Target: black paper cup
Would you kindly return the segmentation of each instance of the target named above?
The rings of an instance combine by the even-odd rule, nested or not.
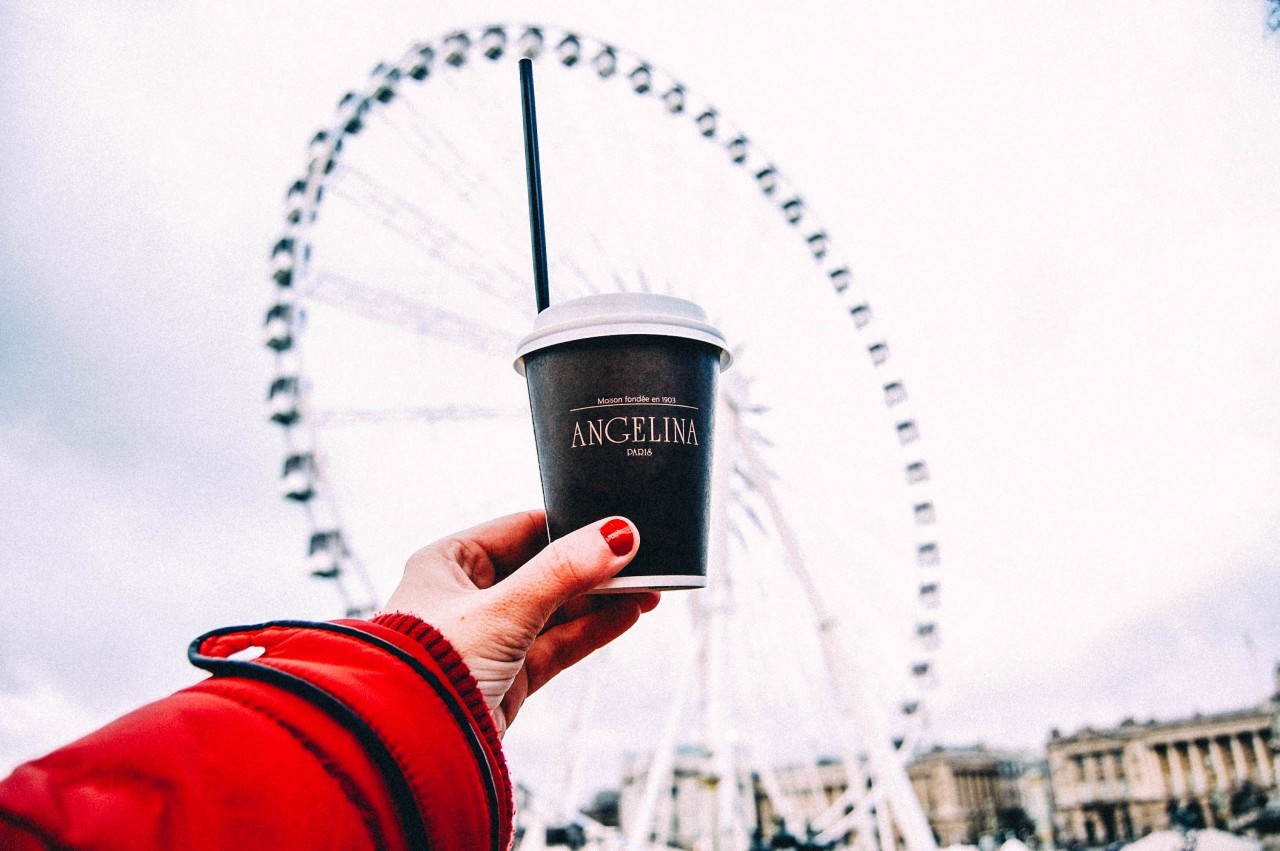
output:
[[[640,548],[629,566],[596,590],[602,592],[705,587],[717,374],[731,364],[725,341],[697,305],[681,299],[653,294],[614,293],[589,296],[553,305],[539,314],[534,329],[518,346],[515,368],[526,376],[549,531],[552,540],[611,514],[629,518],[640,531]]]

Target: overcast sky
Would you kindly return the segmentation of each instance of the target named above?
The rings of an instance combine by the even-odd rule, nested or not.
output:
[[[941,742],[1040,747],[1051,729],[1234,708],[1263,699],[1280,650],[1280,254],[1280,36],[1267,37],[1264,1],[1001,3],[746,3],[689,10],[688,4],[512,3],[225,4],[7,3],[0,18],[0,358],[0,538],[6,545],[0,601],[0,770],[196,678],[183,659],[187,641],[209,627],[281,617],[334,617],[333,594],[306,577],[300,557],[307,530],[299,512],[276,496],[282,443],[261,407],[270,365],[258,331],[269,290],[264,254],[281,226],[280,198],[339,96],[415,39],[494,20],[543,20],[610,38],[683,76],[768,147],[852,257],[892,333],[927,433],[946,562],[945,638],[933,734]]]

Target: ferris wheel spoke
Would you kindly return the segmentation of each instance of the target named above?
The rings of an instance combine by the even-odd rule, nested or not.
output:
[[[676,687],[673,700],[668,704],[666,717],[662,730],[657,739],[636,814],[628,828],[627,847],[643,848],[648,846],[660,796],[669,789],[673,780],[673,772],[683,716],[693,688],[697,671],[696,661],[704,652],[706,641],[705,633],[700,631],[697,636],[695,645],[683,661],[680,673],[675,679]]]
[[[418,159],[446,186],[460,199],[476,205],[486,200],[487,218],[500,225],[500,232],[519,233],[526,225],[507,201],[507,196],[499,192],[494,182],[483,172],[476,169],[472,161],[462,155],[448,137],[436,130],[434,123],[428,120],[411,100],[404,101],[404,108],[411,122],[407,127],[384,111],[380,116],[401,138],[406,139]],[[513,164],[517,158],[513,155],[499,159],[499,164],[505,168]],[[492,132],[490,128],[477,128],[481,136]],[[445,152],[446,158],[439,157],[440,152]]]
[[[877,785],[860,796],[853,799],[851,803],[840,803],[840,810],[847,810],[824,828],[821,828],[817,838],[818,842],[832,842],[836,841],[853,829],[870,835],[871,829],[871,810],[874,808],[878,810],[885,804],[885,793],[883,788]],[[834,803],[829,812],[836,809]]]
[[[381,208],[386,215],[411,219],[418,224],[414,229],[404,228],[404,232],[418,239],[430,240],[437,249],[463,250],[480,265],[491,264],[494,270],[517,284],[523,284],[522,276],[504,263],[494,261],[492,249],[481,249],[460,235],[457,231],[426,212],[421,205],[409,199],[401,192],[380,181],[358,166],[345,165],[342,172],[363,184],[365,203],[374,208]],[[500,298],[505,298],[506,293],[495,291],[485,278],[477,277],[474,282],[478,290]],[[472,206],[464,194],[458,198]]]
[[[419,211],[407,216],[397,215],[396,208],[388,204],[386,198],[394,194],[389,189],[386,195],[369,187],[357,188],[336,184],[330,193],[349,201],[372,222],[382,225],[414,249],[442,265],[464,275],[476,289],[506,304],[509,294],[494,290],[489,282],[494,277],[504,277],[515,285],[523,287],[526,281],[506,264],[494,262],[492,257],[439,221]],[[457,252],[464,252],[471,261],[471,265],[463,265]],[[417,226],[410,224],[406,219],[417,219]],[[348,169],[353,178],[356,174]]]
[[[619,270],[620,265],[609,260],[609,254],[596,231],[591,230],[586,233],[588,240],[599,257],[606,259],[606,264],[612,267],[609,273],[609,277],[619,291],[627,291],[631,288],[621,274]],[[640,286],[642,292],[647,292],[642,282]]]
[[[310,420],[317,428],[336,428],[397,422],[417,421],[431,423],[528,418],[528,411],[511,408],[494,408],[459,405],[445,405],[415,408],[323,410],[310,413]]]
[[[590,285],[589,291],[598,291],[603,280],[620,279],[617,269],[630,265],[627,258],[619,255],[625,247],[630,247],[630,242],[621,235],[614,233],[610,227],[612,220],[610,216],[589,217],[586,223],[586,246],[590,247],[594,264],[605,270],[605,274],[594,278],[584,271],[578,258],[566,251],[557,259]],[[595,144],[581,145],[575,168],[596,176],[603,185],[607,185],[612,169],[605,165]],[[568,135],[573,138],[590,139],[596,138],[598,134],[592,127],[584,126],[582,119],[584,113],[580,110],[570,109],[557,117],[569,128]],[[600,116],[594,116],[596,121],[602,120]],[[599,228],[610,228],[606,232]]]
[[[372,223],[382,226],[389,233],[398,237],[413,250],[423,255],[432,261],[460,273],[469,280],[476,283],[486,280],[483,269],[461,265],[448,259],[438,245],[427,244],[423,239],[421,231],[410,229],[392,215],[365,200],[359,193],[334,187],[330,194],[346,199],[363,215]]]
[[[628,240],[615,235],[606,240],[601,237],[601,226],[607,227],[610,221],[609,216],[586,216],[578,219],[575,225],[575,235],[585,237],[585,243],[591,247],[603,273],[597,277],[583,267],[575,250],[583,246],[583,240],[576,239],[560,242],[552,258],[553,262],[562,265],[582,283],[585,292],[594,293],[602,291],[602,281],[611,280],[627,289],[618,269],[628,264],[620,260],[619,251],[628,245]],[[510,226],[509,233],[521,233],[525,225],[511,219],[512,208],[487,175],[469,168],[470,158],[463,156],[449,139],[436,131],[432,122],[421,120],[418,127],[425,142],[425,132],[431,132],[434,140],[449,152],[452,167],[448,169],[450,180],[459,174],[475,175],[471,185],[483,187],[487,195],[493,202],[489,208],[494,211]],[[604,165],[594,145],[588,144],[577,148],[579,161],[574,164],[577,169],[595,175],[601,183],[607,183],[612,170]],[[483,107],[467,111],[466,118],[484,136],[491,136],[495,129],[489,126],[481,128],[475,121],[475,116],[496,114],[504,106],[490,96]],[[571,128],[567,135],[572,138],[591,139],[593,135],[591,128],[582,126],[578,111],[571,110],[559,117]],[[457,88],[457,72],[463,64],[442,75],[442,81],[461,97],[470,97]],[[489,57],[490,61],[496,62],[511,54],[510,50]],[[610,75],[597,67],[596,72],[604,79]],[[562,55],[561,62],[567,67],[575,63],[566,63]],[[566,38],[577,38],[567,33]]]
[[[643,293],[653,293],[654,289],[649,281],[648,276],[643,266],[639,264],[635,264],[635,269],[634,273],[637,289]],[[625,284],[621,287],[624,290],[628,289]],[[670,295],[672,293],[668,292],[666,294]]]
[[[503,232],[510,234],[522,233],[528,223],[515,220],[514,210],[505,193],[499,192],[493,181],[484,173],[471,168],[471,160],[463,156],[449,139],[434,129],[433,123],[426,120],[413,104],[409,106],[419,119],[414,125],[415,135],[429,147],[435,142],[448,152],[450,160],[449,166],[432,162],[432,166],[460,197],[471,199],[472,194],[481,189],[490,202],[485,209],[506,226]],[[597,251],[599,258],[607,269],[615,264],[618,259],[604,248],[596,225],[608,219],[585,217],[578,221],[578,230]],[[567,265],[572,273],[581,281],[588,292],[601,292],[599,281],[584,271],[569,251],[559,251],[553,259]],[[496,114],[502,106],[490,97],[485,107],[467,111],[467,118],[482,137],[493,135],[495,127],[480,127],[474,120],[475,116]],[[591,146],[586,146],[588,159],[595,163],[595,170],[591,173],[604,177],[608,173],[601,165]],[[446,74],[443,79],[456,91],[455,74]],[[580,129],[572,136],[586,138]],[[619,246],[625,243],[615,238],[612,243]],[[615,272],[611,277],[618,278]]]
[[[401,219],[412,219],[416,224],[413,233],[438,245],[449,244],[460,237],[457,233],[449,229],[423,209],[421,205],[409,199],[400,188],[394,188],[376,178],[359,166],[347,161],[338,170],[339,176],[359,183],[359,188],[343,186],[338,189],[347,193],[350,197],[359,199],[361,203],[380,210],[386,215]],[[479,249],[467,242],[459,246],[474,254],[479,254]],[[457,193],[458,200],[471,204],[470,199],[463,193]]]
[[[442,228],[438,231],[422,225],[414,226],[388,206],[369,189],[350,187],[337,183],[330,186],[330,194],[347,201],[372,224],[382,227],[386,232],[399,238],[410,248],[442,266],[457,272],[483,291],[489,287],[490,274],[489,259],[469,242],[461,238],[455,243],[449,241],[447,229]],[[466,265],[453,253],[453,249],[465,249],[471,263]],[[519,278],[506,268],[505,273],[515,282]]]
[[[791,658],[780,658],[774,645],[764,646],[757,631],[743,625],[742,646],[753,652],[751,673],[774,686],[775,691],[780,684],[787,699],[792,718],[815,717],[823,730],[835,737],[846,777],[846,791],[835,800],[825,805],[815,818],[793,820],[793,825],[809,820],[815,829],[822,830],[822,825],[857,810],[844,824],[838,835],[842,836],[851,831],[857,832],[864,847],[870,847],[866,839],[871,836],[870,813],[864,802],[868,797],[868,779],[859,759],[851,759],[849,755],[859,753],[846,713],[834,704],[830,689],[814,690],[813,679],[804,677]],[[765,622],[776,606],[774,594],[757,580],[747,610],[748,620],[755,623]],[[815,801],[825,801],[825,786],[813,764],[805,763],[799,770]],[[819,677],[818,682],[828,682],[829,678]]]
[[[575,260],[570,255],[559,259],[560,264],[567,267],[582,283],[587,292],[595,294],[603,291],[598,281],[589,276]]]
[[[919,803],[912,791],[903,766],[885,735],[874,708],[867,700],[866,685],[850,672],[855,661],[861,668],[861,662],[848,654],[836,642],[835,629],[838,624],[819,594],[802,556],[794,531],[786,520],[776,496],[762,473],[762,463],[752,444],[739,439],[738,443],[761,488],[761,496],[765,500],[774,526],[779,532],[791,571],[800,583],[819,629],[819,637],[827,669],[840,694],[842,704],[855,717],[859,728],[868,734],[865,742],[873,769],[879,781],[887,785],[898,827],[911,848],[930,848],[933,844],[929,827]],[[732,427],[741,435],[740,419],[733,417]]]
[[[484,100],[483,104],[475,103],[475,108],[466,110],[461,120],[466,121],[469,127],[476,129],[483,136],[488,136],[492,131],[494,122],[482,127],[477,120],[480,115],[490,116],[502,114],[501,104],[497,103],[492,94],[486,91],[482,96]],[[419,125],[432,133],[436,143],[449,153],[455,163],[469,163],[469,158],[454,143],[448,136],[435,130],[434,124],[426,119],[415,107],[414,112],[420,121]],[[451,91],[454,97],[460,102],[474,103],[476,99],[476,92],[464,92],[458,88],[458,69],[454,68],[440,75],[439,81]],[[490,187],[496,196],[501,194]]]
[[[479,353],[509,355],[513,342],[519,335],[485,325],[473,317],[461,315],[430,304],[362,284],[332,272],[318,271],[308,276],[308,286],[304,291],[307,297],[354,315],[362,316],[421,336],[442,339]]]
[[[801,695],[809,691],[794,680],[789,682],[782,678],[788,668],[794,674],[794,666],[781,666],[782,672],[771,662],[776,654],[763,653],[757,629],[748,627],[747,622],[739,622],[734,641],[734,647],[742,652],[742,658],[735,659],[733,667],[737,682],[738,702],[750,728],[752,741],[767,741],[768,729],[757,696],[781,689],[788,699],[787,703],[795,718],[803,718],[807,713]],[[797,825],[803,822],[795,808],[793,799],[783,793],[775,770],[770,761],[761,759],[755,754],[755,766],[771,799],[782,815],[790,824]],[[750,616],[751,610],[760,611],[751,606],[744,613]],[[821,784],[816,784],[816,789],[821,789]],[[767,692],[766,683],[771,687]]]
[[[405,142],[406,147],[423,165],[461,198],[473,199],[477,187],[492,189],[478,179],[462,180],[463,175],[470,166],[444,134],[432,133],[432,124],[423,117],[411,99],[405,99],[403,110],[411,122],[407,126],[388,112],[379,112],[379,119]],[[441,152],[447,155],[447,163]]]

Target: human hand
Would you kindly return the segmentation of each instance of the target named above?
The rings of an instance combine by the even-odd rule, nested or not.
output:
[[[497,519],[433,543],[410,556],[402,580],[383,611],[413,614],[438,629],[460,655],[478,683],[501,736],[526,698],[558,673],[628,630],[643,612],[651,611],[660,601],[658,592],[581,596],[625,567],[639,547],[639,536],[634,526],[622,518],[608,518],[580,529],[547,545],[545,512],[538,510]]]

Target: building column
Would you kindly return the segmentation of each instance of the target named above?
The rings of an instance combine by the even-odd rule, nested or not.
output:
[[[1109,752],[1100,752],[1096,757],[1099,763],[1101,778],[1104,785],[1104,796],[1109,799],[1115,797],[1118,791],[1117,773],[1114,756]]]
[[[1248,766],[1246,756],[1241,741],[1240,736],[1237,734],[1229,736],[1229,743],[1236,784],[1238,786],[1248,779]]]
[[[1089,779],[1089,799],[1096,801],[1102,797],[1102,754],[1090,754],[1084,758],[1085,770],[1084,775]]]
[[[1233,785],[1227,769],[1226,762],[1221,746],[1215,738],[1209,738],[1207,744],[1210,760],[1214,775],[1214,789],[1225,792],[1229,791]]]
[[[1251,735],[1258,766],[1259,779],[1264,786],[1271,786],[1275,781],[1271,763],[1271,755],[1261,736],[1256,732]]]
[[[1071,828],[1074,839],[1081,842],[1085,841],[1086,832],[1084,811],[1079,808],[1075,808],[1071,814]]]
[[[1139,757],[1143,763],[1143,770],[1144,786],[1147,792],[1146,797],[1155,797],[1161,799],[1168,799],[1170,792],[1159,757],[1155,749],[1147,745],[1140,746]]]
[[[1203,757],[1196,742],[1192,740],[1186,743],[1193,791],[1197,795],[1206,794],[1209,790],[1208,782],[1204,767]]]
[[[1181,762],[1181,758],[1174,743],[1169,742],[1166,749],[1167,758],[1169,762],[1173,796],[1181,801],[1187,796],[1188,792],[1186,777]]]

